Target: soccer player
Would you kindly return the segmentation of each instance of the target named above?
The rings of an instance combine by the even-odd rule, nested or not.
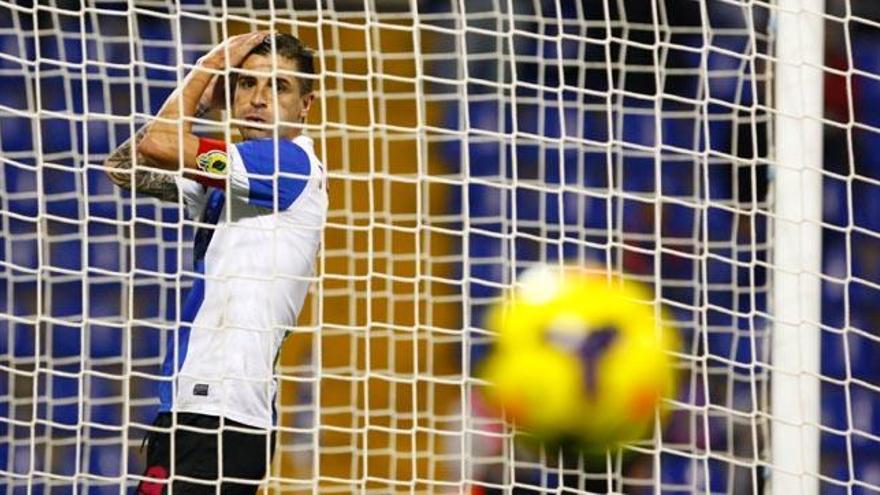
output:
[[[215,493],[219,484],[220,493],[255,493],[266,472],[274,450],[275,394],[274,366],[288,328],[295,324],[308,290],[328,206],[324,168],[314,153],[312,139],[302,134],[302,126],[315,99],[309,74],[314,74],[312,51],[294,36],[257,32],[230,38],[201,58],[179,88],[167,100],[155,119],[136,134],[134,151],[129,140],[104,162],[111,180],[118,186],[167,201],[184,203],[188,214],[199,222],[194,241],[194,270],[198,275],[180,311],[182,326],[168,342],[162,373],[168,378],[159,385],[160,412],[154,424],[157,430],[148,435],[147,469],[137,491],[142,494],[168,493],[167,479],[173,474],[173,493]],[[193,135],[191,121],[225,103],[223,71],[229,73],[232,124],[243,140],[235,144]]]

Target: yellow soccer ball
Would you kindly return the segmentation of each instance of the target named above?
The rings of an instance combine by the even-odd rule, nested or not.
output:
[[[675,394],[675,375],[671,352],[679,346],[675,329],[662,324],[658,316],[659,310],[647,288],[573,267],[538,267],[525,272],[503,302],[493,307],[488,316],[488,326],[497,336],[491,352],[478,368],[478,374],[490,384],[485,391],[486,398],[520,428],[546,441],[576,441],[582,449],[599,451],[648,436],[657,418],[663,419],[662,399]]]

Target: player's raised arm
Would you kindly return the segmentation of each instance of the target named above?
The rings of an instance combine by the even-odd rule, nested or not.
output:
[[[105,172],[112,182],[119,187],[129,190],[133,188],[139,193],[154,197],[164,201],[176,202],[178,198],[178,190],[173,175],[169,173],[151,170],[152,166],[142,154],[136,151],[136,145],[133,155],[132,142],[138,143],[142,138],[144,133],[142,128],[135,136],[127,140],[115,150],[111,154],[103,163]],[[131,168],[135,168],[133,173]]]
[[[186,78],[182,85],[165,102],[155,120],[144,127],[144,134],[137,144],[137,154],[144,157],[147,163],[156,168],[175,171],[181,168],[204,171],[197,160],[200,144],[200,138],[192,133],[192,118],[197,116],[200,102],[215,75],[214,71],[221,71],[229,67],[237,67],[252,49],[265,39],[267,32],[257,32],[232,37],[201,58],[194,69]],[[202,181],[212,181],[207,175],[193,174],[191,178]]]
[[[135,136],[127,140],[113,151],[103,163],[105,172],[113,183],[119,187],[128,190],[133,189],[139,193],[157,198],[164,201],[177,202],[179,194],[174,174],[165,171],[155,170],[157,167],[150,160],[137,150],[137,145],[142,139],[147,129],[147,125],[138,131]],[[214,88],[218,81],[216,75],[205,91],[198,106],[194,117],[198,118],[207,115],[216,105],[216,99]],[[135,143],[134,150],[131,143]]]

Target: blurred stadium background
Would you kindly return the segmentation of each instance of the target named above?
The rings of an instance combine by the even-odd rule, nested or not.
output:
[[[332,1],[257,1],[43,2],[0,2],[0,396],[0,484],[7,493],[112,493],[143,469],[140,441],[158,406],[153,396],[161,350],[177,316],[177,300],[189,283],[191,225],[174,207],[115,191],[100,169],[104,157],[156,111],[190,64],[227,35],[267,26],[296,34],[320,52],[320,100],[308,123],[330,173],[331,210],[317,285],[281,359],[281,434],[269,489],[287,492],[457,492],[464,487],[485,493],[542,493],[559,488],[632,493],[675,493],[749,493],[762,483],[767,434],[768,298],[771,258],[768,191],[772,147],[771,102],[772,6],[764,2],[668,0],[659,2],[625,1]],[[485,351],[484,310],[523,267],[564,258],[606,266],[652,284],[685,334],[683,391],[659,445],[629,449],[599,466],[517,447],[499,421],[481,410],[478,386],[471,372]],[[880,133],[880,4],[827,1],[823,203],[821,493],[875,493],[880,484]]]

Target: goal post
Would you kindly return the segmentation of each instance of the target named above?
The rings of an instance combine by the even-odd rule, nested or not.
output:
[[[143,439],[157,411],[161,362],[181,319],[181,301],[199,275],[191,269],[196,221],[179,205],[121,191],[106,178],[103,160],[148,120],[203,54],[231,35],[265,28],[293,34],[315,49],[317,97],[305,126],[328,173],[330,207],[311,291],[277,362],[278,399],[277,444],[265,491],[274,494],[317,493],[609,493],[681,495],[693,493],[864,494],[880,491],[880,207],[880,27],[880,4],[866,0],[136,0],[0,0],[0,493],[130,493],[144,474]],[[485,403],[485,383],[475,375],[493,337],[485,321],[487,309],[532,266],[566,262],[596,267],[648,286],[651,304],[682,333],[674,361],[681,377],[678,395],[666,401],[669,422],[652,437],[597,458],[535,447]],[[223,119],[195,124],[197,133],[236,137],[234,127]]]
[[[770,488],[773,493],[820,494],[820,375],[822,240],[822,204],[824,80],[824,0],[780,0],[776,12],[777,24],[775,50],[775,156],[774,199],[773,300],[771,425],[772,469]]]

